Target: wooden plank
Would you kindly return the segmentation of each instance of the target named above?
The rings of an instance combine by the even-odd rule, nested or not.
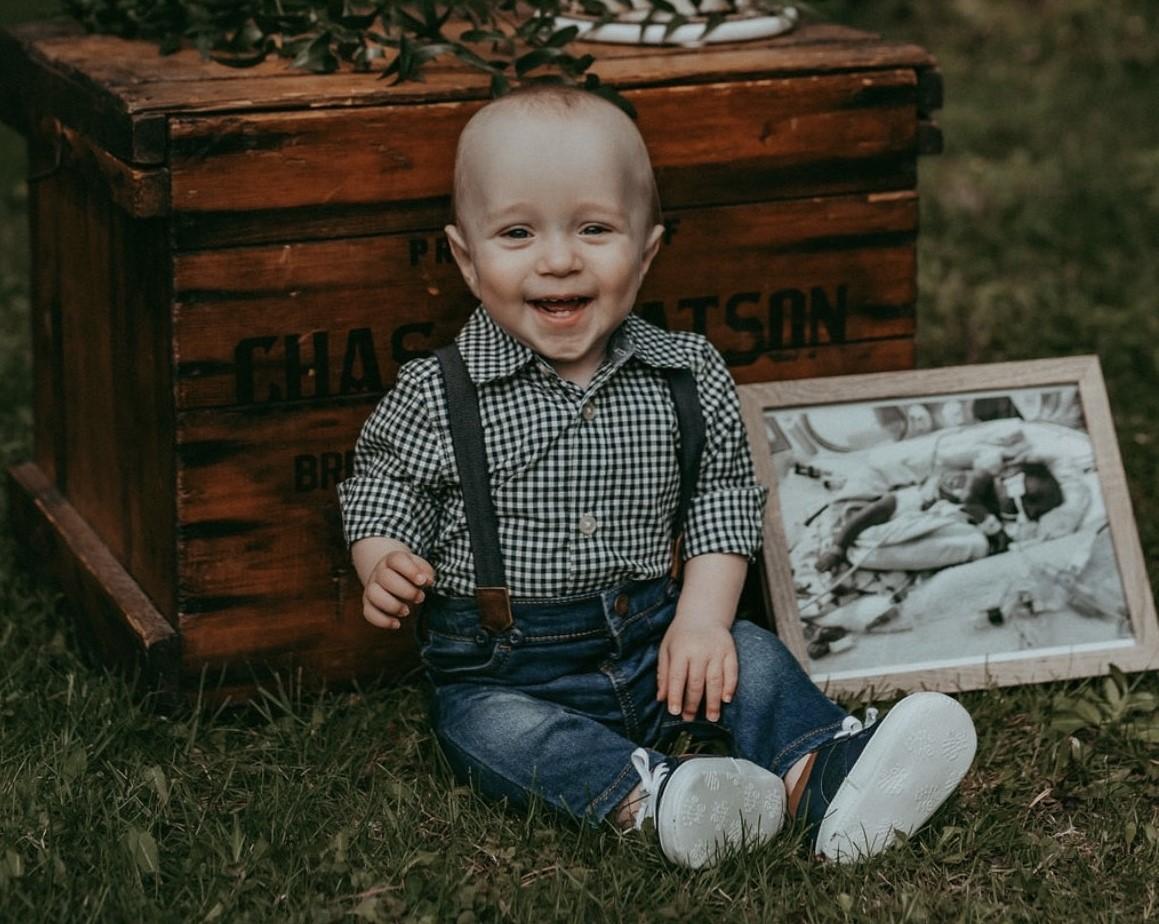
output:
[[[419,666],[413,627],[394,634],[371,626],[361,615],[361,592],[350,589],[337,617],[333,601],[296,600],[293,609],[276,612],[230,610],[191,617],[182,621],[183,660],[180,672],[185,691],[197,690],[204,683],[207,701],[249,699],[259,684],[271,690],[275,671],[310,690],[356,680],[399,682]],[[286,613],[297,617],[285,621]]]
[[[29,173],[34,179],[28,182],[31,273],[30,298],[30,326],[33,367],[33,458],[40,471],[53,483],[59,483],[64,477],[65,448],[63,419],[66,409],[63,399],[63,370],[60,335],[61,331],[60,268],[65,253],[61,239],[68,227],[65,214],[64,179],[55,168],[57,151],[33,133],[29,138]]]
[[[375,204],[306,205],[288,209],[243,210],[219,212],[180,212],[172,216],[172,230],[175,250],[184,251],[274,243],[286,243],[388,234],[419,229],[440,229],[452,219],[449,195],[434,198],[393,203],[389,209]],[[705,186],[695,182],[671,182],[669,177],[662,177],[662,197],[668,213],[700,204],[726,205],[791,197],[785,204],[803,196],[913,189],[916,183],[916,168],[911,158],[859,162],[856,173],[845,175],[839,162],[830,161],[778,172],[771,180],[767,173],[755,176],[742,174],[743,183],[726,167],[711,168],[718,178],[713,185],[719,200],[706,204]]]
[[[288,71],[282,62],[270,62],[265,73],[241,72],[262,81],[251,86],[218,77],[150,84],[124,83],[116,87],[130,111],[143,114],[160,108],[175,114],[200,114],[393,105],[484,99],[490,95],[487,76],[458,66],[437,65],[428,69],[422,81],[393,85],[372,75],[350,74],[317,75]],[[648,49],[621,57],[614,46],[585,43],[576,47],[599,58],[592,69],[604,83],[626,89],[777,77],[793,77],[912,68],[933,62],[928,54],[916,46],[900,44],[873,45],[865,42],[772,45],[753,43],[712,46],[711,50],[682,48]]]
[[[123,534],[123,563],[164,615],[176,624],[175,464],[174,455],[175,431],[171,315],[167,308],[171,301],[171,260],[165,219],[134,220],[119,210],[113,213],[120,251],[113,265],[111,304],[115,387],[118,398],[118,465],[126,487],[118,514]]]
[[[916,152],[915,78],[912,71],[898,70],[861,74],[842,74],[798,80],[783,79],[637,90],[627,93],[639,110],[639,122],[665,193],[676,196],[681,203],[719,201],[721,195],[766,198],[770,189],[795,187],[804,169],[812,180],[809,191],[862,185],[861,164],[872,177],[884,160],[900,174]],[[171,121],[171,203],[176,211],[228,211],[323,204],[351,204],[421,199],[449,194],[455,142],[462,126],[481,104],[458,102],[341,112],[329,111],[177,118]],[[686,118],[694,104],[698,119]]]
[[[127,435],[120,423],[121,402],[115,392],[113,351],[115,346],[111,331],[113,261],[117,259],[119,243],[113,223],[114,207],[73,170],[63,167],[58,174],[62,180],[58,214],[62,258],[58,280],[60,304],[59,328],[61,384],[59,408],[64,447],[57,459],[57,486],[119,561],[124,561],[124,533],[120,515],[128,487],[120,474],[118,438]]]
[[[238,404],[328,399],[365,391],[377,393],[392,381],[399,365],[451,339],[474,306],[439,230],[408,234],[178,255],[174,262],[177,402],[182,409]],[[667,240],[640,294],[640,312],[657,324],[707,333],[737,369],[754,364],[763,353],[796,353],[814,346],[914,334],[916,194],[908,192],[875,197],[855,196],[670,212]]]
[[[170,330],[168,316],[170,263],[164,219],[134,220],[114,204],[103,187],[89,184],[85,175],[66,165],[54,176],[56,195],[50,219],[57,229],[59,254],[51,309],[52,332],[37,335],[43,341],[51,337],[52,349],[42,403],[51,426],[56,485],[116,558],[144,586],[161,612],[174,619],[173,422]]]
[[[172,216],[173,249],[180,251],[365,236],[442,227],[450,221],[451,211],[449,195],[427,199],[393,203],[388,209],[376,204],[333,205],[323,206],[311,205],[285,209],[278,208],[216,212],[179,212]]]
[[[21,540],[14,546],[27,568],[54,576],[69,600],[82,630],[107,663],[139,672],[138,679],[144,689],[169,701],[176,691],[181,653],[179,636],[88,525],[33,463],[27,463],[8,469],[9,516],[14,534]]]
[[[237,84],[274,81],[293,75],[312,82],[318,75],[292,68],[285,60],[272,55],[265,61],[244,69],[231,68],[204,58],[190,47],[168,57],[156,53],[156,45],[105,35],[89,35],[77,24],[65,19],[20,25],[13,31],[25,42],[58,65],[83,70],[109,87],[127,85],[156,89],[156,85],[210,81]],[[926,66],[933,61],[927,51],[911,44],[883,39],[878,35],[833,23],[807,22],[785,34],[756,41],[714,44],[711,52],[744,53],[753,58],[763,58],[787,72],[813,73],[813,54],[818,50],[831,50],[831,66],[840,66],[842,57],[854,57],[853,68],[913,67]],[[595,54],[599,60],[632,62],[636,65],[645,60],[688,61],[671,66],[675,73],[712,71],[702,48],[619,45],[580,42],[576,47]],[[336,85],[345,96],[367,76],[345,67],[337,73],[323,76],[323,80]],[[425,74],[473,73],[449,55],[430,62]],[[388,100],[394,91],[389,83],[377,89]],[[262,99],[275,96],[271,93],[260,93]],[[453,35],[456,27],[452,24],[446,31]],[[385,61],[374,66],[384,69]]]

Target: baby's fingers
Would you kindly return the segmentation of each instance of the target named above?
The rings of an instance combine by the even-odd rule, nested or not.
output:
[[[419,604],[425,599],[425,593],[417,583],[408,575],[407,571],[401,571],[396,568],[383,568],[375,575],[374,579],[368,586],[377,586],[402,603]]]
[[[433,567],[422,558],[412,553],[407,556],[410,567],[407,576],[416,587],[428,587],[433,586],[435,577]]]
[[[723,672],[722,699],[724,703],[731,703],[736,691],[738,680],[738,663],[735,648],[725,655],[723,662]]]
[[[668,666],[669,660],[667,646],[662,643],[658,652],[657,671],[657,690],[656,697],[657,701],[664,701],[667,697],[667,682]]]
[[[401,627],[401,619],[409,615],[410,609],[405,602],[387,591],[379,583],[371,582],[366,586],[363,597],[363,614],[367,621],[380,628],[395,629]]]
[[[714,722],[719,720],[724,681],[723,661],[714,659],[708,666],[705,676],[705,714],[707,719]]]
[[[684,697],[684,691],[688,667],[686,658],[677,658],[669,661],[666,686],[666,696],[669,713],[674,716],[681,714]]]
[[[684,704],[682,716],[685,721],[690,721],[695,718],[705,691],[705,665],[699,662],[693,662],[690,667],[685,685]]]

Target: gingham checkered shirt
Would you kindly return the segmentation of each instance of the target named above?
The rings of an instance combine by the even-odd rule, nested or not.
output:
[[[719,353],[702,335],[664,331],[631,314],[611,338],[607,357],[586,389],[561,378],[540,356],[511,336],[479,307],[456,338],[469,375],[477,388],[501,550],[513,598],[549,599],[600,591],[625,580],[657,578],[669,570],[679,486],[677,417],[662,367],[683,367],[694,371],[705,424],[706,442],[697,485],[688,511],[682,557],[727,551],[753,558],[760,544],[762,512],[768,489],[756,483],[734,383]],[[356,443],[353,476],[338,486],[347,543],[373,536],[394,538],[431,563],[436,572],[436,590],[449,596],[474,594],[474,564],[437,359],[425,356],[401,367],[396,384],[368,419]]]

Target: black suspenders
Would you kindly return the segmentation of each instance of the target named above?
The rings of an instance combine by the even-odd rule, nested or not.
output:
[[[477,394],[456,344],[452,343],[435,351],[445,383],[449,422],[456,463],[460,476],[476,574],[476,596],[482,627],[493,632],[500,632],[512,626],[510,598],[498,536],[498,523],[491,491]],[[675,522],[674,573],[679,566],[680,540],[697,479],[705,438],[705,429],[693,374],[688,369],[664,369],[675,405],[680,437],[679,446],[680,492]]]

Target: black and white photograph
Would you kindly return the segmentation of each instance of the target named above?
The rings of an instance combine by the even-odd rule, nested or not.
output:
[[[1139,642],[1112,528],[1116,504],[1109,504],[1103,482],[1109,447],[1095,444],[1078,381],[1034,385],[911,392],[914,373],[898,373],[910,380],[903,394],[879,398],[761,407],[758,456],[773,475],[775,521],[767,551],[786,560],[792,580],[769,589],[779,629],[798,639],[815,680],[849,687],[901,673],[952,685],[1024,676],[1028,664],[1052,666],[1058,674],[1083,673],[1083,665],[1131,660]],[[987,381],[990,377],[980,371],[961,380]],[[883,376],[874,376],[879,388],[889,391]],[[839,380],[827,381],[829,391],[842,387]]]

